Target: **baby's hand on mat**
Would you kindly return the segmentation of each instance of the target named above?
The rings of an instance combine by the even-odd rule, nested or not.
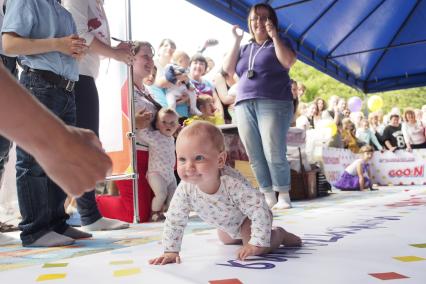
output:
[[[162,256],[149,260],[149,264],[156,265],[164,265],[170,263],[176,263],[180,264],[181,262],[180,257],[178,252],[167,252],[162,255]]]
[[[259,247],[249,244],[245,244],[247,245],[243,245],[241,249],[238,252],[238,259],[243,260],[244,260],[249,256],[253,256],[263,254],[268,252],[268,248],[264,247]]]

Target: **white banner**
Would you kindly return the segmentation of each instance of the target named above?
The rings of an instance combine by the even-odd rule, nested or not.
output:
[[[298,203],[294,209],[274,211],[274,224],[298,235],[303,239],[303,246],[299,248],[282,247],[269,254],[249,258],[246,262],[235,259],[239,245],[222,245],[215,230],[194,216],[190,218],[182,243],[181,264],[149,265],[148,260],[161,255],[164,249],[161,244],[162,223],[148,223],[133,225],[127,230],[96,232],[95,238],[80,240],[75,245],[64,248],[35,248],[23,250],[19,244],[0,247],[1,256],[0,263],[2,283],[50,283],[65,284],[88,283],[111,284],[121,283],[222,284],[306,284],[380,284],[385,283],[422,284],[426,282],[426,272],[425,265],[426,253],[424,217],[426,213],[426,189],[412,187],[409,191],[391,188],[370,194],[346,193],[339,198],[333,197]]]
[[[399,150],[395,152],[386,151],[383,153],[376,151],[371,162],[371,171],[373,183],[381,185],[422,185],[426,184],[425,170],[426,158],[426,149],[416,149],[411,152],[403,150]],[[320,158],[327,179],[330,183],[334,183],[340,176],[349,164],[359,157],[359,156],[346,149],[328,148],[323,148]]]
[[[130,159],[132,151],[131,143],[127,136],[131,128],[127,112],[128,91],[127,90],[127,66],[120,62],[110,59],[102,59],[99,75],[96,81],[99,95],[100,113],[100,127],[99,131],[101,140],[104,148],[113,161],[113,168],[112,175],[121,175],[127,173],[132,169],[130,166]],[[109,23],[111,36],[122,40],[126,40],[126,12],[124,2],[120,1],[106,1],[105,8]],[[117,46],[118,42],[112,40],[112,45]],[[126,102],[123,105],[122,101]]]

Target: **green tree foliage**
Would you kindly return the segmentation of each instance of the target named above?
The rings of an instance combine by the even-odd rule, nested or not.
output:
[[[316,70],[310,66],[298,61],[291,69],[290,75],[294,80],[302,82],[306,87],[307,91],[302,101],[309,102],[318,97],[324,98],[326,100],[333,95],[337,95],[340,97],[349,98],[353,96],[358,96],[364,100],[365,98],[365,94],[340,82],[329,76]],[[393,107],[398,107],[402,110],[407,107],[421,108],[421,106],[426,104],[426,87],[422,87],[420,88],[415,88],[400,90],[378,93],[374,94],[382,97],[384,102],[383,111],[388,112]]]

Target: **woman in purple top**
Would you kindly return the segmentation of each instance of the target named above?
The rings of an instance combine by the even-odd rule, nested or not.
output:
[[[276,14],[272,7],[264,3],[254,5],[249,12],[248,25],[250,33],[253,37],[249,44],[239,47],[243,36],[237,32],[238,26],[233,26],[233,33],[235,40],[233,48],[225,60],[223,68],[231,77],[235,72],[239,77],[235,111],[239,134],[248,154],[251,165],[255,173],[260,189],[264,193],[269,206],[274,209],[282,209],[291,207],[289,194],[290,186],[290,170],[286,155],[286,138],[293,114],[293,108],[289,70],[296,61],[296,55],[287,39],[282,39],[277,31],[278,21]],[[275,192],[279,192],[278,201]]]

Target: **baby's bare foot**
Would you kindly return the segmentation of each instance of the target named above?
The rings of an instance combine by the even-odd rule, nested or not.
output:
[[[281,231],[282,235],[282,242],[281,244],[288,247],[299,247],[302,245],[302,241],[301,238],[294,234],[286,231],[282,228],[277,228]]]

